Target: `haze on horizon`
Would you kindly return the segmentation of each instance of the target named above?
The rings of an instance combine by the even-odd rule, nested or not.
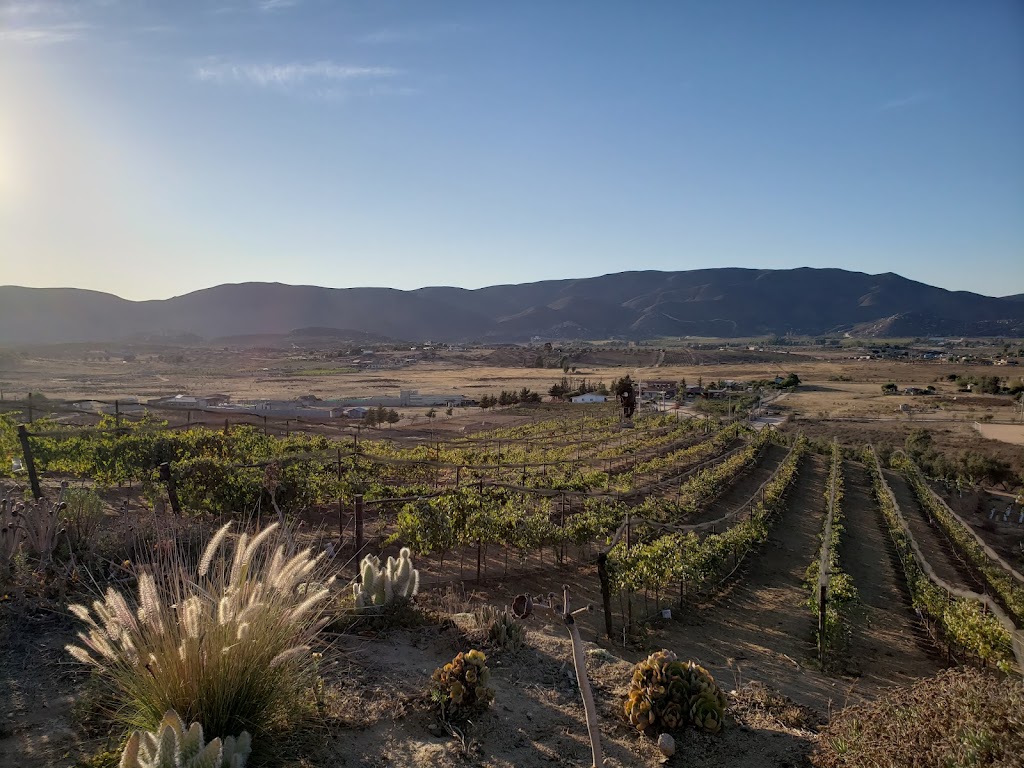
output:
[[[575,2],[504,4],[272,0],[160,3],[120,0],[0,0],[0,284],[88,287],[133,299],[164,298],[227,282],[266,281],[339,287],[456,285],[467,287],[589,276],[634,269],[838,267],[872,273],[891,272],[945,288],[999,296],[1024,292],[1024,3],[1015,0],[872,3],[755,2],[630,4]]]

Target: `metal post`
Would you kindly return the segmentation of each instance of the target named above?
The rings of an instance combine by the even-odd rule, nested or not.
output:
[[[339,536],[339,549],[343,546],[344,538],[344,507],[343,498],[339,495],[338,504],[338,514]]]
[[[27,430],[24,425],[18,425],[18,435],[22,448],[25,460],[25,464],[28,474],[31,488],[33,495],[36,500],[42,498],[42,495],[35,467]]]
[[[597,569],[601,588],[606,634],[609,639],[613,639],[613,624],[611,604],[610,584],[607,567],[608,554],[604,552],[600,552],[597,558]]]
[[[354,509],[355,521],[355,556],[358,558],[364,546],[364,498],[362,494],[357,494],[355,497]]]
[[[825,584],[819,584],[818,615],[818,639],[819,661],[824,665],[826,640],[825,634],[826,628],[826,612],[827,588]]]

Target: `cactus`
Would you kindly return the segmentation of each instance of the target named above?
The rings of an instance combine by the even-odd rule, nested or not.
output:
[[[500,610],[488,605],[483,605],[474,612],[474,618],[477,625],[486,631],[488,641],[499,648],[510,651],[517,651],[526,644],[527,631],[525,626],[517,620],[509,609]]]
[[[243,768],[251,751],[251,739],[246,731],[238,737],[216,738],[204,744],[203,729],[199,723],[193,723],[187,731],[179,715],[173,710],[168,710],[156,732],[135,731],[126,744],[120,763],[120,768]]]
[[[399,599],[409,599],[417,594],[419,585],[419,572],[413,567],[409,548],[402,548],[398,558],[389,557],[385,566],[382,570],[379,558],[372,555],[365,556],[360,568],[361,581],[353,586],[356,608],[359,610],[382,607]]]
[[[631,724],[644,734],[652,735],[659,731],[670,731],[679,729],[690,723],[707,732],[717,733],[722,726],[726,704],[725,696],[707,670],[692,661],[682,662],[670,651],[663,650],[652,654],[636,666],[624,706],[625,713]]]
[[[488,706],[494,697],[494,690],[487,686],[491,674],[486,664],[486,655],[481,651],[474,649],[464,653],[460,653],[449,663],[435,670],[432,677],[432,695],[442,706],[446,715],[468,714]]]

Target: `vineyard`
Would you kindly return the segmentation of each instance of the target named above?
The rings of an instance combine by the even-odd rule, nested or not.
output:
[[[43,534],[27,536],[3,569],[10,607],[34,595],[57,607],[77,590],[89,591],[81,569],[89,567],[114,583],[133,583],[130,553],[116,546],[101,554],[86,542],[105,526],[122,531],[148,519],[157,525],[148,546],[157,552],[230,522],[243,526],[279,521],[319,553],[340,591],[331,598],[331,629],[345,645],[380,631],[359,617],[350,593],[369,601],[367,582],[416,563],[415,602],[447,617],[438,632],[462,631],[473,600],[500,607],[525,594],[542,596],[561,585],[594,610],[574,612],[575,624],[590,646],[599,699],[607,704],[620,688],[611,671],[643,657],[652,643],[698,660],[721,680],[763,680],[821,718],[833,706],[835,682],[857,680],[848,702],[873,702],[888,686],[907,684],[952,664],[983,664],[1019,675],[1024,585],[1019,573],[987,548],[934,492],[910,460],[898,454],[887,469],[870,448],[813,443],[803,436],[672,414],[643,414],[626,425],[612,409],[523,409],[518,423],[498,429],[426,439],[379,433],[334,437],[322,434],[272,435],[258,426],[172,428],[149,417],[132,423],[109,417],[92,427],[66,427],[43,416],[29,424],[16,414],[3,415],[0,426],[5,511],[28,498],[22,520],[48,502],[31,507],[33,474],[41,497],[61,499]],[[424,650],[409,635],[389,668],[368,658],[320,673],[320,686],[361,686],[356,667],[375,670],[407,703],[417,696],[410,682]],[[552,673],[541,655],[565,652],[545,626],[529,631],[539,664],[534,672],[498,669],[511,693],[524,674],[530,685],[513,694],[523,706],[534,707]],[[656,764],[651,749],[630,755],[628,728],[602,703],[610,754],[621,764]],[[374,737],[408,705],[383,707],[357,742],[365,765],[382,758]],[[515,741],[505,742],[485,729],[479,737],[502,755],[494,764],[532,764]],[[0,740],[0,762],[8,763],[28,743],[20,735]],[[558,704],[552,723],[574,722],[578,696]],[[578,742],[552,737],[566,754],[579,754]],[[409,754],[409,764],[449,764],[423,755]],[[106,511],[83,522],[85,500]],[[507,616],[496,636],[521,632]],[[800,720],[809,740],[816,726],[813,718]],[[45,765],[52,753],[43,747],[33,765]],[[172,532],[170,544],[161,544],[160,525]]]

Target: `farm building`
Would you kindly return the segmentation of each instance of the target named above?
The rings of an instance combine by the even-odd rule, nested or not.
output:
[[[606,402],[607,396],[594,393],[586,393],[571,398],[571,402],[575,404],[602,403]]]

